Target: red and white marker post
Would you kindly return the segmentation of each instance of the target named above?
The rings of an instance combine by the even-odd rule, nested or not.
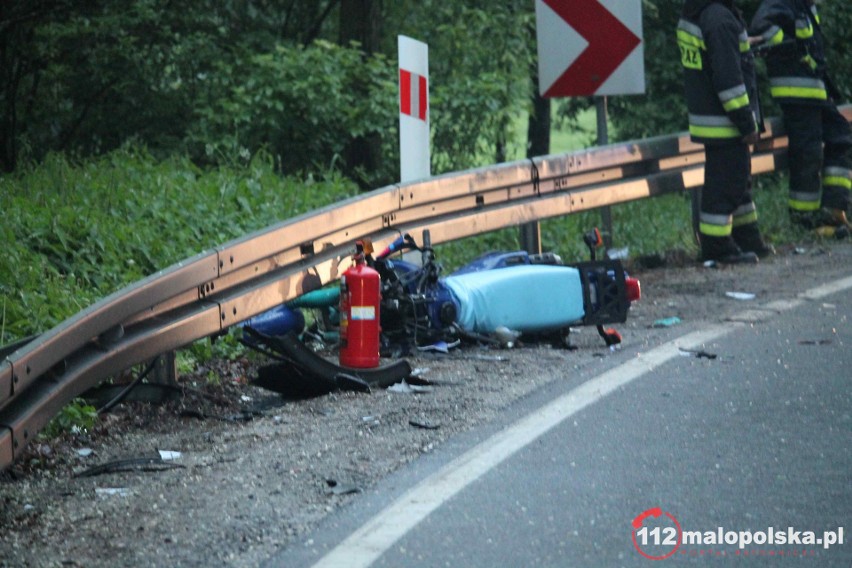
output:
[[[428,63],[428,44],[400,35],[398,39],[400,99],[399,117],[400,161],[400,182],[406,182],[424,179],[431,176],[430,157],[429,88]]]

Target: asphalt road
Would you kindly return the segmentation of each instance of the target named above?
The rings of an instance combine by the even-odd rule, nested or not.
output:
[[[689,331],[637,356],[618,360],[605,374],[566,377],[514,406],[501,422],[462,436],[394,475],[327,522],[307,540],[269,561],[270,566],[494,567],[499,566],[654,566],[644,555],[692,565],[852,566],[852,281],[852,277],[812,291],[808,298],[776,305],[777,313],[756,324],[728,324]],[[648,509],[653,513],[633,526],[634,519]]]

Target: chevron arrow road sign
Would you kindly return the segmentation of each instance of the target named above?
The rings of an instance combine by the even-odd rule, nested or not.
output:
[[[645,92],[642,33],[641,0],[536,0],[536,11],[540,93],[545,97],[636,94]]]

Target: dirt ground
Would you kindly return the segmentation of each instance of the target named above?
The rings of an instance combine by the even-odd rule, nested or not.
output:
[[[591,327],[572,333],[575,350],[566,350],[539,343],[504,349],[464,346],[444,355],[421,354],[408,359],[418,375],[432,384],[416,393],[377,389],[367,393],[346,391],[295,401],[250,384],[258,364],[245,361],[219,362],[195,376],[180,377],[181,394],[167,403],[126,402],[100,417],[94,431],[30,444],[28,454],[0,477],[0,567],[95,566],[257,566],[298,541],[328,515],[370,489],[391,472],[433,450],[455,434],[491,420],[516,399],[576,369],[592,365],[607,357],[628,358],[676,334],[680,326],[729,320],[776,300],[791,299],[814,285],[852,275],[852,242],[825,242],[785,248],[759,266],[706,268],[675,254],[659,260],[663,267],[630,266],[631,274],[641,279],[643,299],[632,307],[627,323],[616,326],[625,338],[623,349],[611,353]],[[91,472],[97,466],[130,459],[138,460],[124,471]],[[682,321],[671,327],[654,326],[657,321],[675,316]],[[731,298],[725,292],[743,292],[756,295],[751,301]],[[211,371],[220,377],[219,386],[209,386],[204,379]],[[174,460],[157,461],[161,451],[180,452]]]

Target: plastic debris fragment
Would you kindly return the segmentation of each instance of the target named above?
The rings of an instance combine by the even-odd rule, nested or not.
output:
[[[736,292],[730,291],[725,293],[726,296],[733,299],[744,301],[751,300],[755,298],[755,294],[751,293],[741,292]]]
[[[653,328],[659,328],[670,327],[681,323],[682,320],[678,317],[674,316],[656,320],[653,324]]]

